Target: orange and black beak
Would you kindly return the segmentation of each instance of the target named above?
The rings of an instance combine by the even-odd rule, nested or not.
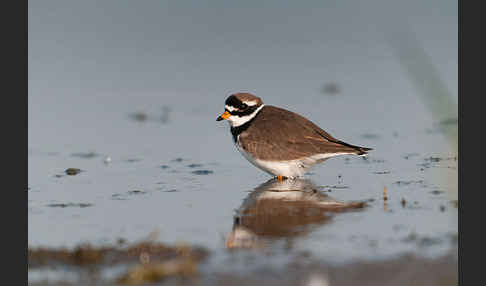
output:
[[[225,120],[231,116],[231,114],[227,111],[226,111],[215,120],[218,121]]]

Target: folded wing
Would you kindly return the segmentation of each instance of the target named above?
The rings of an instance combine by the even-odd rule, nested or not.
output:
[[[281,160],[292,160],[319,154],[352,154],[363,155],[372,149],[352,145],[341,141],[333,137],[329,134],[307,119],[293,112],[272,106],[265,106],[257,116],[248,129],[249,132],[240,136],[240,141],[246,150],[256,155],[259,159],[272,161]],[[278,122],[277,126],[274,122]]]

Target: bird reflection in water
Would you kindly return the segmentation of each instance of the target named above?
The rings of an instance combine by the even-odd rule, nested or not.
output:
[[[279,181],[274,178],[257,187],[246,197],[234,217],[233,229],[226,239],[226,248],[263,248],[271,240],[282,238],[290,239],[307,234],[315,228],[329,222],[333,215],[337,212],[364,207],[364,202],[340,202],[335,200],[319,190],[309,179],[299,179]]]

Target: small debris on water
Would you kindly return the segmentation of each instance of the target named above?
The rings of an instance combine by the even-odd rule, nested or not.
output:
[[[384,190],[383,197],[384,201],[387,201],[388,199],[387,194],[387,190],[385,185]]]
[[[167,165],[161,165],[160,168],[163,169],[167,169],[170,167]]]
[[[133,195],[141,194],[145,194],[147,192],[140,190],[136,189],[138,190],[134,190],[128,191],[128,194]]]
[[[146,121],[148,117],[146,113],[142,112],[136,112],[129,114],[129,116],[132,120],[140,122],[142,122]]]
[[[69,168],[65,170],[65,173],[68,175],[75,175],[79,174],[82,170],[77,168]]]
[[[401,203],[402,207],[405,207],[407,202],[406,201],[404,198],[402,198]]]
[[[70,156],[77,157],[85,159],[89,159],[94,158],[99,156],[101,155],[94,152],[79,152],[77,153],[70,154],[72,155]]]
[[[68,207],[79,207],[81,208],[90,207],[94,205],[90,203],[52,203],[54,204],[49,204],[46,206],[51,207],[59,207],[63,208]]]
[[[449,161],[456,161],[457,159],[457,157],[456,156],[452,157],[435,157],[431,156],[429,157],[424,159],[425,161],[432,162]]]
[[[206,175],[211,174],[214,172],[210,170],[195,170],[197,171],[192,171],[193,174],[200,175]]]
[[[192,168],[196,168],[204,166],[201,164],[189,164],[191,165],[187,165],[187,167]]]
[[[113,200],[126,200],[128,199],[124,198],[124,196],[120,194],[114,194],[111,196]]]
[[[419,180],[413,181],[415,180],[412,180],[408,181],[397,181],[393,184],[399,185],[403,185],[418,184],[424,184],[424,181],[423,180]]]

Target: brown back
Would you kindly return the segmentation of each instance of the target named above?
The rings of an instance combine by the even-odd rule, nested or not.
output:
[[[283,160],[292,160],[318,154],[347,153],[362,154],[366,153],[367,148],[350,145],[335,138],[307,119],[293,112],[273,106],[264,106],[251,123],[247,130],[240,134],[240,141],[243,148],[249,152],[253,153],[255,157],[259,159],[272,161]]]

